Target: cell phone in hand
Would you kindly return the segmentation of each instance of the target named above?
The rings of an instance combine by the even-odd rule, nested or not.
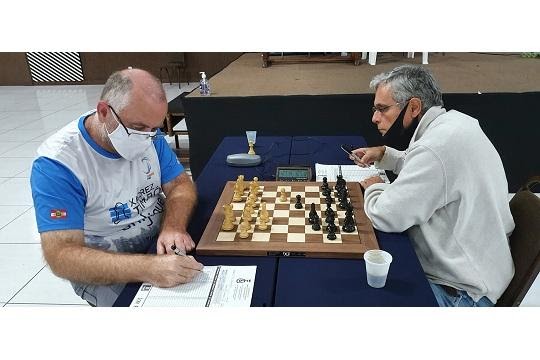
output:
[[[354,147],[350,145],[346,144],[342,144],[341,147],[342,150],[348,154],[352,156],[358,161],[360,161],[360,159],[357,155],[353,153]]]

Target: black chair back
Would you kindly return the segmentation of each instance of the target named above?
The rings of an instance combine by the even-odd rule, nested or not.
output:
[[[533,187],[540,188],[540,175],[530,179],[525,186],[520,189],[510,201],[510,209],[515,222],[515,228],[510,238],[510,246],[515,268],[515,275],[507,288],[497,302],[495,306],[519,306],[524,297],[539,273],[540,269],[540,198],[533,193]]]

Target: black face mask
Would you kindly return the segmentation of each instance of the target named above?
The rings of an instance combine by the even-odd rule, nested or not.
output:
[[[398,117],[389,130],[382,136],[382,140],[383,144],[391,147],[398,150],[402,151],[408,148],[411,139],[417,127],[419,122],[417,117],[413,119],[411,124],[408,128],[404,128],[403,122],[404,116],[408,107],[408,103],[401,111]]]

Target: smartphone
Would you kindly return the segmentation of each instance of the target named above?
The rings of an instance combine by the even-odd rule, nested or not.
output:
[[[354,149],[353,146],[346,144],[342,144],[341,147],[342,150],[348,154],[352,156],[358,161],[360,161],[360,158],[356,155],[353,152]]]

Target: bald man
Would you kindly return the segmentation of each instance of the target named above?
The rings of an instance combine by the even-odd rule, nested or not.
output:
[[[195,186],[159,131],[167,111],[167,101],[161,82],[147,72],[139,69],[128,69],[112,74],[106,82],[96,108],[82,115],[46,140],[38,149],[38,156],[32,165],[31,186],[37,222],[44,256],[51,269],[57,276],[70,280],[76,293],[93,306],[112,306],[127,282],[147,282],[160,287],[170,287],[190,281],[203,266],[190,256],[176,256],[173,248],[185,254],[196,246],[186,230],[197,198]],[[155,243],[158,253],[149,255],[148,251]]]

